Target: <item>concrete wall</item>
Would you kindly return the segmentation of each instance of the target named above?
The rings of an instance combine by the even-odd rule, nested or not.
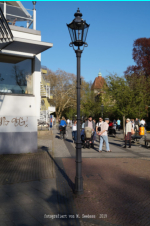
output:
[[[33,95],[26,95],[12,94],[0,95],[0,154],[10,154],[34,152],[37,151],[37,120],[40,116],[40,92],[41,70],[41,53],[35,56],[31,56],[31,54],[15,53],[20,56],[24,56],[25,55],[30,57],[28,58],[33,58]],[[41,41],[41,37],[40,32],[35,32],[30,33],[23,29],[14,29],[11,27],[14,37],[17,37],[35,40]],[[10,53],[7,51],[8,55]]]

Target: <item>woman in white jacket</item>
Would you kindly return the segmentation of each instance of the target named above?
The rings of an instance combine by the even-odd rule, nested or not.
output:
[[[131,132],[132,126],[131,122],[129,118],[126,119],[125,133],[125,145],[124,147],[125,149],[127,145],[127,141],[129,141],[129,148],[131,148]]]
[[[77,137],[77,120],[75,120],[72,125],[72,134],[73,142],[76,143]]]

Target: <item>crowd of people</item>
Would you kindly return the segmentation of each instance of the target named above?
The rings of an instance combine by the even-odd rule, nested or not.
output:
[[[92,147],[94,147],[94,142],[96,139],[96,135],[98,136],[99,142],[99,152],[103,151],[102,150],[102,147],[105,143],[106,148],[106,152],[111,152],[110,147],[109,149],[108,134],[112,134],[116,135],[116,130],[120,131],[121,123],[121,121],[118,117],[117,121],[115,118],[113,121],[108,121],[110,120],[108,118],[105,118],[104,122],[102,117],[99,117],[99,120],[96,124],[96,120],[91,118],[93,117],[91,116],[89,116],[89,117],[81,122],[81,137],[85,138],[84,139],[84,142],[86,142],[86,139],[85,128],[91,128],[91,137],[90,142]],[[127,143],[129,143],[129,148],[131,148],[131,135],[139,131],[139,126],[143,126],[146,127],[146,122],[144,119],[140,120],[138,118],[134,119],[136,120],[127,118],[126,121],[124,135],[125,133],[125,138],[124,136],[125,143],[124,148],[128,147],[127,146]],[[74,143],[76,143],[77,139],[77,121],[76,119],[72,121],[73,120],[67,119],[66,121],[64,117],[63,116],[61,121],[60,119],[60,126],[64,126],[64,127],[68,126],[68,127],[72,128],[72,138]]]

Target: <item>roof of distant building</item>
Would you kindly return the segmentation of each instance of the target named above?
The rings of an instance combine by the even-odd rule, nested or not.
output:
[[[96,77],[93,83],[91,88],[92,90],[97,89],[102,89],[104,85],[105,83],[106,85],[106,82],[104,78],[103,79],[102,75],[100,71],[98,74],[98,77]]]

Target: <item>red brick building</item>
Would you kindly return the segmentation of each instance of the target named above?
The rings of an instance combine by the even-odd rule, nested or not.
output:
[[[103,78],[101,72],[99,72],[98,75],[98,77],[96,77],[92,85],[91,89],[95,91],[93,92],[99,94],[103,91],[103,88],[106,83],[105,79]]]

